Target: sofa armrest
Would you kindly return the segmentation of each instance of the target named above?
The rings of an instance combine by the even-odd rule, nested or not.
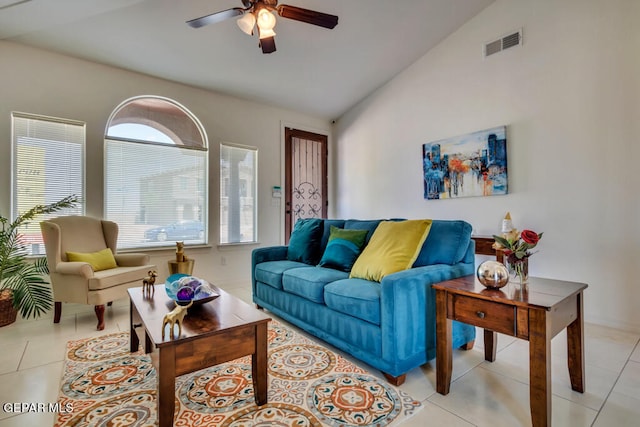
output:
[[[257,248],[252,251],[252,262],[253,266],[259,263],[271,261],[278,261],[287,259],[288,246],[273,246],[269,247]]]
[[[81,276],[88,279],[94,276],[94,271],[90,264],[86,262],[61,262],[56,265],[55,269],[55,273],[61,274]]]
[[[124,267],[128,267],[148,265],[150,261],[149,255],[142,253],[128,253],[124,254],[114,254],[114,257],[118,266]]]
[[[255,275],[255,269],[257,264],[265,262],[287,260],[288,246],[271,246],[269,247],[257,248],[252,251],[252,264],[251,268],[252,286],[253,292],[255,293],[256,284]]]
[[[459,263],[453,265],[439,264],[413,268],[389,275],[383,278],[381,285],[381,321],[383,338],[381,342],[392,344],[382,347],[383,358],[388,359],[398,358],[403,359],[419,352],[423,352],[427,349],[435,349],[435,292],[430,285],[443,281],[472,274],[474,270],[474,263]],[[428,355],[428,359],[434,356]]]

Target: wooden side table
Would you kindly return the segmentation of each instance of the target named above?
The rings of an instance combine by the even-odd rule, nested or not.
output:
[[[588,284],[531,277],[527,289],[511,283],[499,290],[488,290],[472,275],[432,285],[436,292],[436,321],[437,343],[436,348],[437,392],[444,395],[449,394],[452,366],[452,319],[484,328],[485,361],[494,362],[496,355],[497,332],[529,341],[530,385],[530,400],[532,423],[534,427],[551,426],[551,339],[566,327],[568,348],[568,366],[572,389],[584,393],[584,368],[583,293]]]
[[[504,262],[504,255],[501,250],[497,250],[492,247],[495,241],[494,237],[486,236],[472,236],[471,238],[474,240],[476,245],[475,252],[478,255],[495,255],[498,262]]]

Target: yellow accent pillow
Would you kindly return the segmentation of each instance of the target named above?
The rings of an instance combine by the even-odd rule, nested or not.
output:
[[[359,278],[379,282],[387,275],[410,268],[417,258],[430,229],[432,220],[407,220],[405,221],[383,221],[379,224],[367,245],[353,266],[350,274],[350,278]]]
[[[92,253],[88,253],[66,252],[68,261],[73,262],[86,262],[90,264],[94,271],[99,271],[118,267],[112,251],[110,248],[105,248],[107,249]]]

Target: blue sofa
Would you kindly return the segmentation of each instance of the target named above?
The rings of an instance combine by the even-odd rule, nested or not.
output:
[[[382,371],[391,384],[403,384],[408,371],[434,358],[436,354],[435,310],[435,294],[431,284],[475,273],[474,258],[475,243],[471,238],[471,226],[463,221],[433,220],[429,233],[412,268],[385,276],[379,283],[357,278],[349,278],[349,272],[287,260],[288,246],[256,248],[252,253],[252,281],[253,301],[260,308],[265,308],[302,329]],[[323,232],[319,250],[321,254],[327,244],[330,226],[346,229],[366,229],[368,241],[381,220],[328,220],[323,220]],[[453,321],[453,347],[472,348],[475,337],[475,327]]]

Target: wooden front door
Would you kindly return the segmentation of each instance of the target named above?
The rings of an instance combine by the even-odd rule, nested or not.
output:
[[[327,193],[327,136],[285,127],[285,242],[289,243],[289,237],[297,220],[303,218],[326,218],[328,202]]]

